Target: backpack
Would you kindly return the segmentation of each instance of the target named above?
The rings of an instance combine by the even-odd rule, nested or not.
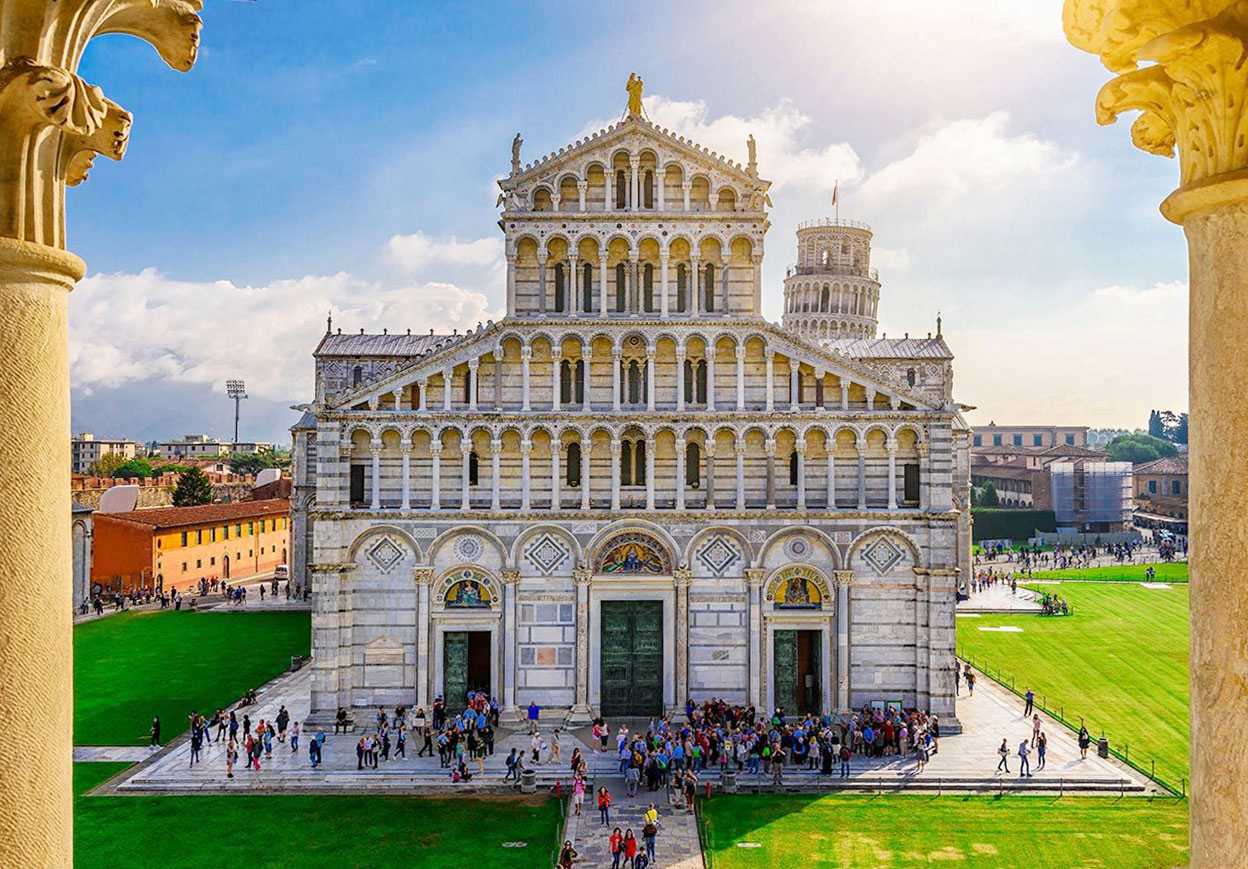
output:
[[[657,827],[651,823],[646,823],[643,829],[643,837],[653,837],[657,835]]]

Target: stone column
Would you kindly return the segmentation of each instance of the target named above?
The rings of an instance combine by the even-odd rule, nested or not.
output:
[[[840,380],[841,400],[841,409],[847,411],[849,408],[849,382],[843,379]]]
[[[581,509],[587,511],[591,509],[591,481],[592,459],[592,436],[581,439]]]
[[[838,708],[842,712],[850,710],[850,671],[849,648],[849,589],[853,581],[853,571],[846,570],[833,572],[837,590],[836,618],[837,626],[837,670]]]
[[[860,443],[858,449],[858,510],[865,510],[867,506],[866,499],[865,458],[863,447]]]
[[[634,315],[640,314],[642,306],[641,301],[642,293],[640,283],[640,274],[639,259],[634,256],[629,262],[628,274],[629,286],[629,293],[627,299],[629,306],[629,312]]]
[[[501,460],[502,442],[501,438],[491,438],[491,509],[496,511],[501,508]]]
[[[461,510],[467,511],[471,509],[471,501],[470,462],[472,447],[470,440],[464,440],[461,444],[462,470],[461,493]]]
[[[538,266],[538,311],[540,315],[545,315],[546,311],[547,288],[546,287],[546,263],[544,259],[539,261]]]
[[[676,408],[677,412],[683,412],[685,408],[685,347],[681,344],[677,344],[676,349],[676,374],[677,378],[676,393]]]
[[[520,574],[517,569],[502,569],[501,574],[503,582],[503,631],[504,653],[503,692],[503,709],[500,714],[512,719],[519,719],[519,711],[516,705],[515,694],[517,679],[516,637],[517,633],[517,596]]]
[[[371,482],[372,486],[370,507],[375,510],[380,509],[380,483],[381,479],[380,468],[380,455],[382,447],[382,441],[378,438],[373,438],[371,445]]]
[[[687,567],[676,567],[673,571],[673,580],[676,593],[676,619],[674,643],[676,650],[675,676],[676,680],[676,703],[682,714],[689,695],[689,591],[693,572]]]
[[[606,167],[604,174],[605,176],[605,186],[604,211],[612,211],[614,207],[614,191],[615,171],[613,167]]]
[[[418,403],[417,410],[422,411],[427,411],[428,409],[426,397],[427,395],[427,390],[428,378],[421,378],[419,382]]]
[[[763,255],[760,253],[754,253],[751,257],[752,266],[753,296],[753,309],[751,313],[757,314],[761,312],[762,276],[762,265]]]
[[[691,258],[690,278],[692,282],[690,307],[692,316],[699,316],[705,311],[702,302],[702,267],[698,256],[694,253]]]
[[[745,410],[745,352],[744,341],[735,348],[736,364],[736,408],[739,412]]]
[[[583,401],[582,405],[584,412],[589,413],[592,408],[591,395],[592,373],[592,341],[589,341],[584,344],[583,351],[584,369],[583,384]]]
[[[449,367],[443,371],[443,381],[444,385],[443,394],[443,411],[451,411],[453,379],[453,368]]]
[[[919,506],[920,510],[925,512],[929,509],[930,499],[930,481],[931,461],[929,445],[926,441],[918,445],[918,449],[920,461],[920,502]]]
[[[418,707],[428,709],[431,704],[429,672],[431,656],[429,647],[430,633],[429,617],[430,611],[430,588],[435,571],[430,567],[418,567],[413,570],[417,593],[416,632],[416,702]]]
[[[440,480],[442,445],[439,440],[433,440],[430,445],[431,459],[431,496],[430,511],[437,511],[441,509],[440,502]]]
[[[654,462],[654,456],[655,442],[653,438],[646,438],[646,509],[651,511],[655,510]]]
[[[613,410],[618,413],[621,409],[621,386],[620,369],[622,357],[622,349],[617,346],[613,348],[612,357],[612,384]]]
[[[716,506],[715,501],[715,444],[713,435],[707,438],[704,449],[706,465],[706,508],[714,510]]]
[[[683,210],[687,212],[690,211],[690,199],[691,187],[692,185],[690,181],[683,181],[682,186],[683,202],[682,206]]]
[[[411,506],[410,501],[410,485],[411,467],[410,463],[412,448],[410,442],[405,442],[400,445],[401,455],[401,498],[400,509],[404,511],[410,510]]]
[[[887,440],[888,462],[888,498],[887,505],[889,510],[895,510],[897,507],[896,490],[896,457],[897,443],[895,439],[891,437]]]
[[[620,508],[620,466],[621,444],[618,434],[612,433],[610,446],[611,458],[611,510],[617,512]]]
[[[800,441],[795,444],[797,480],[796,485],[797,509],[801,510],[806,508],[805,463],[805,443]]]
[[[562,359],[552,347],[552,411],[559,412],[561,404]]]
[[[478,408],[477,398],[478,384],[478,376],[479,358],[473,358],[468,361],[468,411],[476,411]]]
[[[765,387],[766,401],[765,408],[768,413],[773,412],[774,408],[774,352],[769,348],[765,349],[766,373],[766,383]]]
[[[766,503],[767,509],[774,510],[776,506],[775,491],[775,461],[776,443],[773,437],[769,436],[765,442],[766,468]]]
[[[686,433],[682,430],[677,433],[675,444],[676,462],[676,475],[674,491],[674,507],[678,510],[685,510],[686,470],[685,439]]]
[[[666,171],[661,167],[656,167],[657,202],[657,209],[660,211],[666,211]]]
[[[600,278],[600,307],[599,316],[606,318],[609,310],[608,303],[608,279],[607,281],[608,270],[607,247],[603,246],[599,252]]]
[[[722,264],[720,277],[722,301],[718,311],[723,315],[729,315],[729,283],[730,259],[725,257]]]
[[[592,722],[592,711],[589,705],[588,685],[590,664],[589,659],[589,593],[592,574],[588,567],[581,565],[574,570],[574,579],[576,590],[576,656],[577,664],[574,703],[567,720],[568,726],[578,726]]]
[[[579,206],[579,211],[584,212],[586,211],[586,197],[588,185],[588,180],[577,181],[578,198]]]
[[[1098,54],[1108,68],[1120,74],[1101,89],[1096,98],[1097,121],[1109,124],[1121,111],[1144,110],[1132,127],[1132,140],[1145,151],[1170,156],[1178,150],[1181,185],[1162,202],[1162,215],[1185,228],[1189,258],[1189,338],[1191,603],[1191,868],[1248,865],[1248,751],[1244,750],[1241,722],[1248,718],[1248,590],[1238,576],[1248,556],[1248,412],[1240,398],[1248,392],[1248,317],[1242,315],[1248,282],[1248,153],[1243,144],[1248,74],[1243,58],[1248,46],[1248,13],[1243,2],[1186,3],[1067,0],[1063,18],[1067,36],[1078,48]]]
[[[561,446],[559,442],[557,433],[552,433],[551,438],[551,510],[557,510],[561,508],[561,487],[560,454]]]
[[[826,509],[831,510],[836,509],[835,492],[835,442],[834,438],[829,438],[826,445],[827,453],[826,492]]]
[[[715,338],[712,336],[708,343],[706,354],[707,368],[707,400],[706,407],[707,411],[712,411],[716,410],[715,403],[716,367],[716,349]]]
[[[503,349],[501,344],[495,346],[492,356],[493,360],[492,374],[494,389],[494,400],[495,410],[501,412],[503,408],[502,374],[503,362]]]
[[[639,167],[640,159],[637,155],[630,157],[630,168],[629,211],[637,211],[640,209],[639,182]]]
[[[521,509],[527,512],[530,508],[531,487],[530,480],[530,465],[531,441],[527,438],[522,438],[520,442],[521,460]]]
[[[669,300],[668,296],[669,290],[668,268],[669,262],[669,254],[665,251],[660,254],[660,316],[665,319],[669,316]]]
[[[766,570],[759,568],[747,568],[745,572],[748,586],[749,652],[749,689],[748,702],[753,705],[764,715],[769,714],[762,706],[763,701],[761,688],[764,663],[762,659],[762,591]]]
[[[514,250],[505,250],[506,268],[506,284],[507,310],[513,313],[516,309],[516,255]]]
[[[790,400],[789,404],[790,410],[801,410],[799,383],[800,373],[800,363],[791,356],[789,361],[790,367]]]
[[[647,363],[646,382],[647,398],[646,402],[648,411],[652,413],[655,409],[655,377],[656,351],[652,348],[647,349]]]
[[[744,445],[738,442],[735,448],[736,468],[736,485],[735,508],[739,510],[746,508],[745,495],[744,459],[746,449]]]
[[[522,386],[522,410],[526,412],[531,410],[531,397],[530,388],[531,370],[532,348],[526,344],[521,348]]]
[[[567,308],[572,316],[576,316],[579,312],[581,305],[581,294],[578,288],[578,269],[577,271],[578,258],[575,253],[569,253],[569,280],[567,283],[567,289],[569,296]]]

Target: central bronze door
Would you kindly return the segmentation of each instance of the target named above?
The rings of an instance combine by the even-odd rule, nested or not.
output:
[[[661,601],[603,601],[600,606],[601,634],[601,709],[603,716],[645,716],[661,715],[663,710],[663,611]]]

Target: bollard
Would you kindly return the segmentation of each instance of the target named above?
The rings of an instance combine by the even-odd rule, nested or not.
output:
[[[724,793],[733,794],[737,793],[737,772],[735,769],[727,768],[722,773],[722,786]]]
[[[536,774],[534,770],[530,769],[523,769],[521,772],[521,792],[527,794],[535,794],[537,789],[536,780]]]
[[[556,780],[555,784],[553,788],[553,792],[556,798],[561,798],[561,780]]]

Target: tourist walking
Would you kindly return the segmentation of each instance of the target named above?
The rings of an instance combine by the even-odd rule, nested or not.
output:
[[[623,835],[620,827],[615,827],[609,839],[609,847],[612,858],[612,869],[620,869],[621,860],[623,856]]]
[[[237,745],[232,739],[227,743],[226,752],[226,759],[227,779],[234,779],[233,771],[237,758]]]
[[[840,778],[850,778],[850,762],[852,755],[849,745],[843,742],[839,751],[840,767]]]
[[[1036,767],[1037,771],[1045,769],[1047,750],[1047,736],[1041,731],[1036,748],[1038,762]]]
[[[1033,716],[1033,731],[1031,741],[1031,746],[1035,747],[1041,731],[1042,723],[1038,713]]]
[[[149,733],[150,737],[149,746],[156,747],[160,745],[160,733],[161,729],[159,716],[155,716],[154,715]]]
[[[558,859],[558,865],[559,869],[572,869],[574,861],[578,859],[578,854],[574,849],[570,840],[565,840]]]
[[[597,795],[597,804],[600,814],[600,822],[602,826],[609,826],[610,822],[610,807],[612,800],[610,793],[605,786],[599,788]]]
[[[646,856],[651,863],[657,863],[656,848],[656,840],[658,829],[656,816],[655,820],[645,820],[642,832]]]
[[[635,861],[638,851],[638,845],[632,829],[630,828],[626,830],[623,843],[625,863],[631,869],[635,866]]]
[[[195,763],[201,759],[200,756],[202,748],[203,738],[203,730],[199,728],[193,728],[191,738],[191,749],[190,766],[193,767]]]
[[[579,773],[574,776],[573,787],[574,815],[580,817],[585,794],[585,782],[583,777]]]
[[[1009,752],[1008,741],[1004,737],[998,749],[998,753],[1000,758],[997,771],[1003,771],[1009,774],[1008,763]]]
[[[1078,745],[1080,750],[1081,758],[1086,760],[1090,744],[1090,735],[1085,726],[1081,724],[1078,736]]]
[[[969,665],[966,674],[966,680],[968,691],[968,696],[973,697],[975,682],[976,678],[974,672],[970,670]]]
[[[1019,777],[1033,777],[1030,771],[1029,758],[1030,747],[1028,741],[1025,739],[1020,742],[1017,753],[1020,760]]]
[[[527,717],[529,724],[529,732],[532,734],[537,734],[540,715],[540,708],[535,702],[531,702],[527,711]]]
[[[1024,717],[1032,714],[1034,710],[1034,692],[1029,688],[1025,694],[1025,704]]]

